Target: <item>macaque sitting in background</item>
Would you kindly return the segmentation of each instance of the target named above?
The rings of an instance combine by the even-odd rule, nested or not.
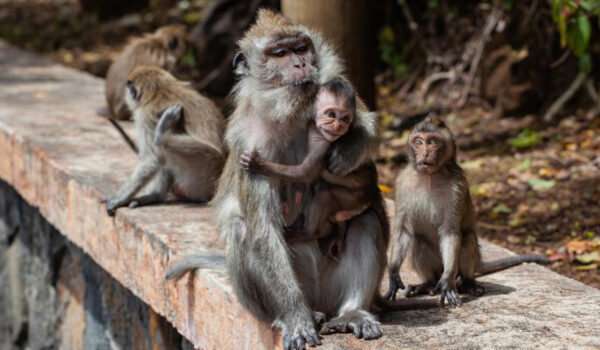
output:
[[[125,100],[127,76],[139,65],[144,65],[155,66],[162,68],[171,73],[175,71],[177,64],[187,51],[187,37],[185,25],[175,24],[161,27],[153,33],[149,33],[140,38],[136,38],[130,41],[119,56],[111,65],[107,73],[105,89],[109,116],[119,120],[125,120],[130,118],[132,114]],[[100,110],[99,114],[106,114],[104,110]]]
[[[326,239],[320,240],[321,249],[330,257],[335,258],[342,252],[347,226],[347,221],[365,211],[370,205],[374,197],[373,192],[377,190],[376,172],[373,167],[362,167],[343,177],[335,176],[324,170],[324,159],[331,144],[348,131],[354,119],[356,108],[356,98],[354,90],[350,83],[343,78],[337,77],[321,85],[315,104],[315,116],[308,129],[308,152],[300,165],[285,165],[262,160],[256,151],[247,151],[242,154],[240,162],[244,170],[290,182],[310,184],[321,178],[317,185],[316,193],[308,209],[308,220],[302,228],[303,215],[285,231],[285,239],[290,242],[310,241],[321,238],[319,233],[322,226],[329,219],[337,225],[336,234]],[[301,201],[301,192],[296,192],[296,202]]]

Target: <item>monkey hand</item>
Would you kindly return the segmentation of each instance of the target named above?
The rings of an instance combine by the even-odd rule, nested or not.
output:
[[[111,196],[112,197],[107,197],[104,201],[106,204],[106,210],[108,215],[110,216],[114,216],[116,212],[116,210],[119,206],[115,198]]]
[[[256,151],[246,151],[241,155],[240,162],[243,169],[249,172],[256,173],[263,173],[264,168],[260,157]]]
[[[447,301],[449,306],[454,307],[462,305],[462,302],[455,286],[448,283],[448,281],[442,278],[439,282],[437,287],[440,291],[440,304],[443,308],[447,299]]]
[[[154,137],[154,143],[158,145],[162,144],[163,135],[168,131],[172,129],[175,124],[181,119],[182,115],[182,106],[178,105],[174,105],[167,108],[162,114],[155,130]]]
[[[403,290],[405,289],[405,285],[403,283],[399,274],[395,274],[397,275],[390,275],[389,280],[389,289],[387,293],[386,293],[384,297],[388,300],[392,301],[395,300],[398,289],[402,289]]]

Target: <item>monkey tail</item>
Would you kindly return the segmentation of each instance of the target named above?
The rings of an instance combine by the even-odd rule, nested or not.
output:
[[[108,117],[109,122],[113,125],[124,139],[125,141],[129,146],[136,154],[139,153],[136,145],[133,141],[120,125],[114,118],[110,117]]]
[[[172,279],[177,279],[181,277],[189,271],[201,268],[224,268],[226,261],[224,255],[210,254],[194,254],[185,256],[172,264],[165,277],[167,280]]]
[[[380,311],[395,311],[418,310],[437,308],[441,307],[438,299],[415,299],[403,298],[395,301],[391,301],[378,294],[375,297],[374,304],[375,308]]]
[[[475,275],[480,276],[489,274],[503,270],[519,265],[523,263],[536,263],[546,265],[551,263],[550,259],[540,255],[534,254],[526,254],[522,255],[518,255],[492,261],[484,262],[480,262]]]

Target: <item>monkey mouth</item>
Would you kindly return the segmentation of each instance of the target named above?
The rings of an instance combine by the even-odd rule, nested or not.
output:
[[[293,82],[291,85],[292,87],[301,89],[305,89],[310,86],[314,84],[314,82],[313,80],[309,78],[305,78],[305,79],[298,80]]]

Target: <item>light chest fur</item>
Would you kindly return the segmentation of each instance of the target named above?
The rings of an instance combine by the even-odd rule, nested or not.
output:
[[[397,188],[400,189],[397,193],[397,205],[400,205],[398,212],[402,217],[402,222],[409,227],[410,231],[417,235],[422,235],[428,239],[428,241],[436,245],[439,240],[439,230],[442,226],[447,216],[451,214],[451,210],[456,207],[456,194],[449,178],[441,176],[437,177],[434,175],[430,180],[429,176],[423,176],[409,166],[402,173],[397,182]]]

